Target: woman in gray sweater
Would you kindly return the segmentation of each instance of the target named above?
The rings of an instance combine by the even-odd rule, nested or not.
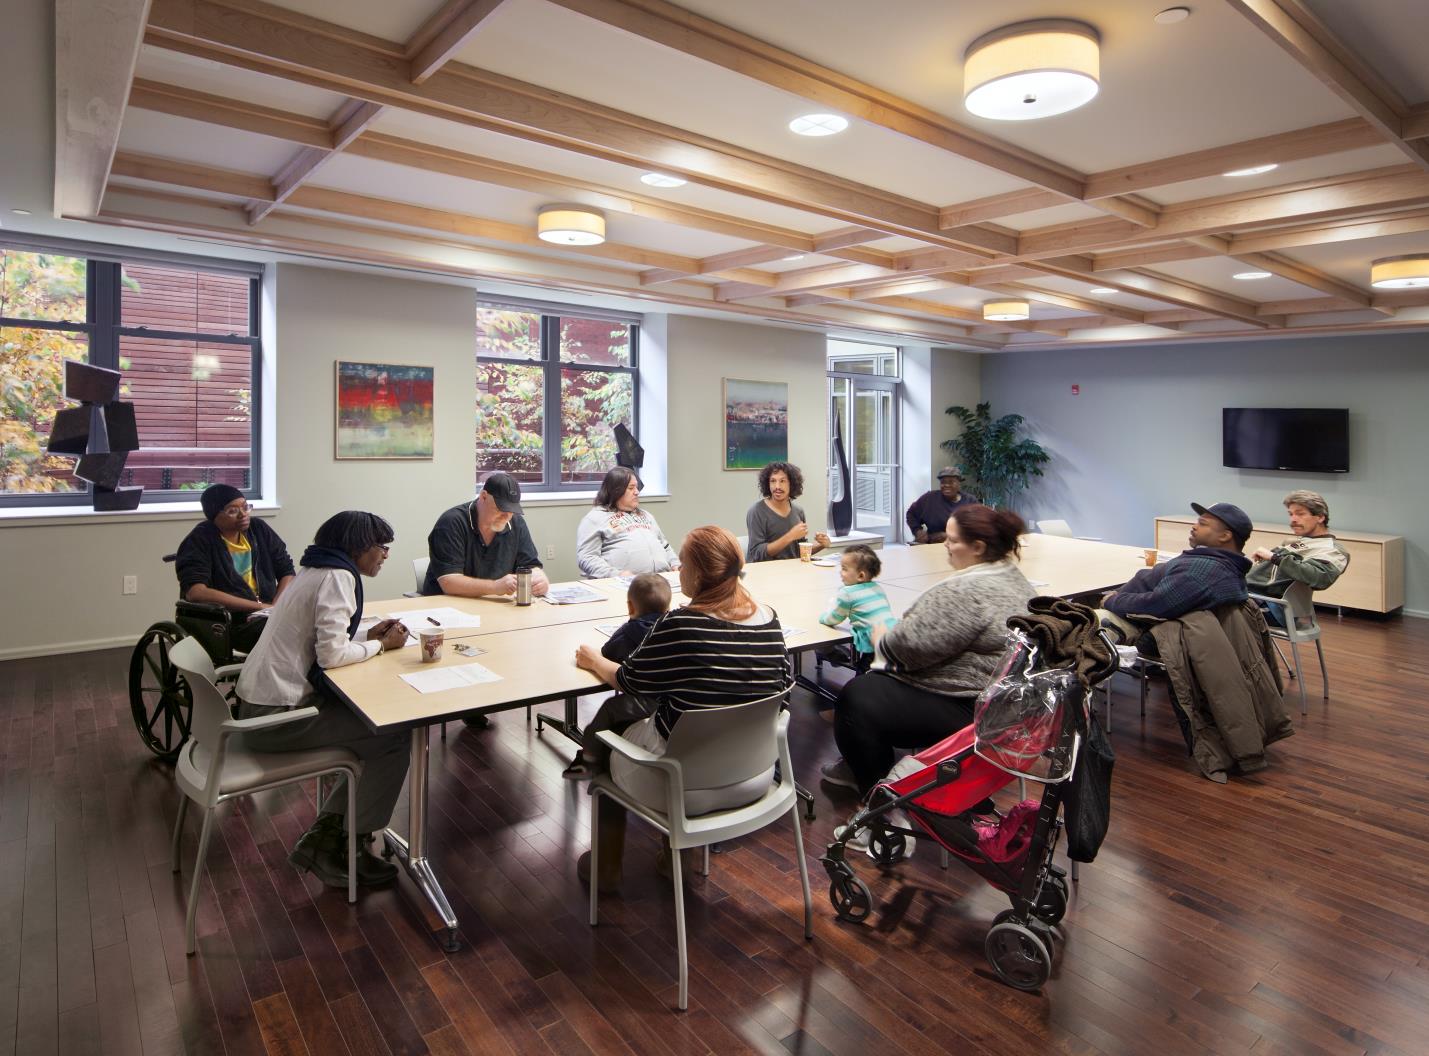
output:
[[[1035,591],[1015,563],[1025,525],[1017,513],[972,505],[957,509],[948,521],[945,545],[954,574],[920,596],[897,623],[876,641],[876,651],[885,666],[852,679],[843,689],[835,711],[835,737],[845,763],[826,768],[824,777],[836,783],[853,785],[864,796],[893,766],[895,749],[923,749],[972,722],[973,701],[991,679],[1006,643],[1006,618],[1024,612]]]
[[[762,498],[751,506],[746,515],[747,544],[746,561],[754,562],[795,558],[799,556],[798,543],[806,539],[808,533],[804,510],[793,502],[803,493],[803,474],[793,463],[777,461],[768,464],[759,472],[758,485]],[[829,536],[824,532],[817,532],[814,537],[812,552],[818,552],[830,544]]]
[[[581,521],[577,531],[577,562],[581,576],[589,578],[602,578],[625,574],[656,573],[678,570],[680,566],[677,554],[661,531],[653,515],[640,508],[640,483],[632,469],[616,466],[606,473],[591,510]]]

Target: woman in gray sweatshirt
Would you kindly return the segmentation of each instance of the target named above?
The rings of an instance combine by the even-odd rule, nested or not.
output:
[[[639,507],[639,483],[633,471],[625,467],[615,467],[605,475],[591,511],[581,521],[577,531],[577,559],[580,575],[589,578],[606,578],[628,573],[635,574],[678,570],[680,564],[677,555],[661,531],[654,517]]]
[[[1025,524],[1015,512],[972,505],[958,508],[948,522],[945,544],[954,573],[919,597],[898,622],[876,642],[876,651],[884,666],[852,679],[843,689],[835,711],[835,738],[858,792],[865,796],[893,765],[895,749],[923,749],[971,723],[973,702],[990,680],[1006,644],[1006,618],[1024,612],[1035,591],[1015,562]],[[825,775],[839,783],[831,767]]]

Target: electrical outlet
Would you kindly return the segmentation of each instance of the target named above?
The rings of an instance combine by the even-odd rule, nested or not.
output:
[[[545,559],[555,559],[555,546],[549,543],[546,548],[545,555]]]
[[[131,575],[127,575],[123,577],[122,586],[122,595],[137,595],[137,576]]]

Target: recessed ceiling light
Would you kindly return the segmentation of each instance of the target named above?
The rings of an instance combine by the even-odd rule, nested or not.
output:
[[[15,215],[27,216],[32,215],[30,210],[21,208],[15,208],[11,210]]]
[[[805,254],[793,254],[781,258],[782,261],[787,262],[794,262],[799,261],[805,258]]]
[[[673,188],[682,186],[688,183],[685,179],[672,175],[656,172],[649,172],[640,177],[641,182],[647,185],[662,188]]]
[[[538,213],[538,237],[542,240],[560,245],[583,246],[599,245],[605,241],[605,218],[601,212],[580,206],[564,205],[543,206]]]
[[[1102,295],[1111,295],[1118,292],[1116,289],[1108,287],[1095,287],[1090,290],[1091,294]]]
[[[1030,316],[1030,303],[1024,300],[1008,300],[984,303],[982,311],[984,319],[988,321],[1018,321],[1027,320]]]
[[[1278,168],[1278,163],[1268,163],[1235,170],[1227,171],[1221,175],[1232,178],[1253,176],[1272,171]]]
[[[1095,29],[1085,23],[1064,19],[1040,19],[1003,27],[980,37],[969,46],[964,58],[964,104],[971,114],[994,120],[1031,120],[1068,112],[1092,101],[1099,89],[1099,38]]]
[[[1233,274],[1233,278],[1238,280],[1247,281],[1266,279],[1272,277],[1272,273],[1267,271],[1246,271]]]
[[[1153,19],[1156,23],[1164,25],[1175,24],[1183,21],[1190,17],[1191,11],[1189,7],[1183,6],[1174,6],[1163,10],[1156,14]]]
[[[845,130],[848,126],[848,120],[840,115],[821,113],[800,115],[789,122],[789,129],[796,134],[813,137],[835,135]]]
[[[1374,261],[1371,268],[1371,285],[1376,288],[1385,289],[1408,289],[1429,287],[1429,254],[1420,253],[1411,255],[1386,258]]]

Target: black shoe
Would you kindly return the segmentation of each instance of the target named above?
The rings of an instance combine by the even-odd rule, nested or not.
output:
[[[348,885],[346,837],[342,829],[342,820],[337,814],[322,814],[308,831],[304,833],[288,857],[291,864],[300,869],[315,874],[326,886],[342,888]]]
[[[386,886],[394,882],[397,878],[400,870],[396,865],[373,854],[360,841],[357,854],[357,880],[360,886],[371,888]],[[344,838],[344,855],[345,853],[345,836]]]
[[[462,716],[462,721],[468,728],[475,729],[484,729],[490,727],[490,719],[485,713],[469,713]]]

